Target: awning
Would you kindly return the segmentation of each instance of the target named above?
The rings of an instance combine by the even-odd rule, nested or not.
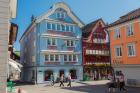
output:
[[[12,59],[8,59],[8,61],[9,65],[10,65],[14,68],[20,72],[21,72],[20,68],[23,67],[20,63],[17,62]]]

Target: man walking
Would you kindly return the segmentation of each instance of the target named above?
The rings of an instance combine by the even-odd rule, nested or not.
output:
[[[51,85],[54,86],[54,75],[52,73],[50,78],[51,80]]]
[[[124,77],[123,73],[120,71],[119,81],[120,85],[119,83],[120,87],[120,91],[123,90],[123,91],[127,91],[126,87],[125,89],[125,84]]]
[[[110,81],[108,84],[108,89],[109,93],[111,93],[111,89],[113,93],[115,93],[115,86],[114,77],[111,72],[110,74],[109,72],[108,77],[108,78]]]
[[[60,78],[60,86],[61,88],[61,84],[64,88],[64,83],[63,85],[64,79],[64,74],[62,74]]]
[[[71,88],[71,73],[69,73],[68,78],[68,83],[67,87],[70,86]]]

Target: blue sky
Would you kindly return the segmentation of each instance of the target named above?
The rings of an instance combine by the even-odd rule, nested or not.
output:
[[[27,27],[30,23],[31,21],[30,19],[32,15],[37,16],[38,16],[47,11],[53,4],[54,3],[62,1],[67,3],[70,7],[73,12],[86,24],[91,22],[99,18],[102,18],[105,22],[106,23],[110,23],[116,20],[121,16],[135,9],[140,8],[140,0],[18,0],[17,12],[17,16],[15,20],[14,18],[12,21],[17,24],[18,24],[19,28],[18,33],[17,40],[14,45],[14,46],[16,50],[20,50],[20,47],[19,40],[22,35]]]

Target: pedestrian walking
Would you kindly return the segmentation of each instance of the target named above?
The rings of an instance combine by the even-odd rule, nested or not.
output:
[[[128,90],[126,89],[125,86],[124,74],[120,71],[119,79],[119,83],[120,91],[123,91],[121,90],[126,91]]]
[[[54,75],[52,73],[50,77],[51,85],[54,86]]]
[[[62,74],[60,78],[60,87],[65,85],[64,84],[64,82],[63,84],[64,80],[64,74]]]
[[[108,79],[111,81],[108,83],[108,89],[109,93],[111,92],[111,89],[113,93],[115,92],[115,82],[114,77],[110,72],[108,75]]]
[[[68,86],[71,87],[71,73],[69,73],[68,78],[68,83],[67,88]]]

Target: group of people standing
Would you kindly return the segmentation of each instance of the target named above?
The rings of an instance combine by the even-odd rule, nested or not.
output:
[[[126,92],[127,90],[125,87],[125,83],[124,74],[122,72],[121,70],[119,74],[116,78],[112,73],[109,73],[108,78],[110,81],[108,84],[109,90],[110,93],[112,88],[113,93],[114,91],[115,93],[115,88],[119,87],[120,91],[122,91],[122,90]]]
[[[60,78],[59,82],[60,80],[60,87],[65,85],[64,84],[65,79],[64,74],[61,74]],[[67,75],[67,80],[68,82],[67,87],[71,87],[71,73],[69,73],[68,77]],[[51,74],[50,79],[52,87],[55,83],[53,74]]]

